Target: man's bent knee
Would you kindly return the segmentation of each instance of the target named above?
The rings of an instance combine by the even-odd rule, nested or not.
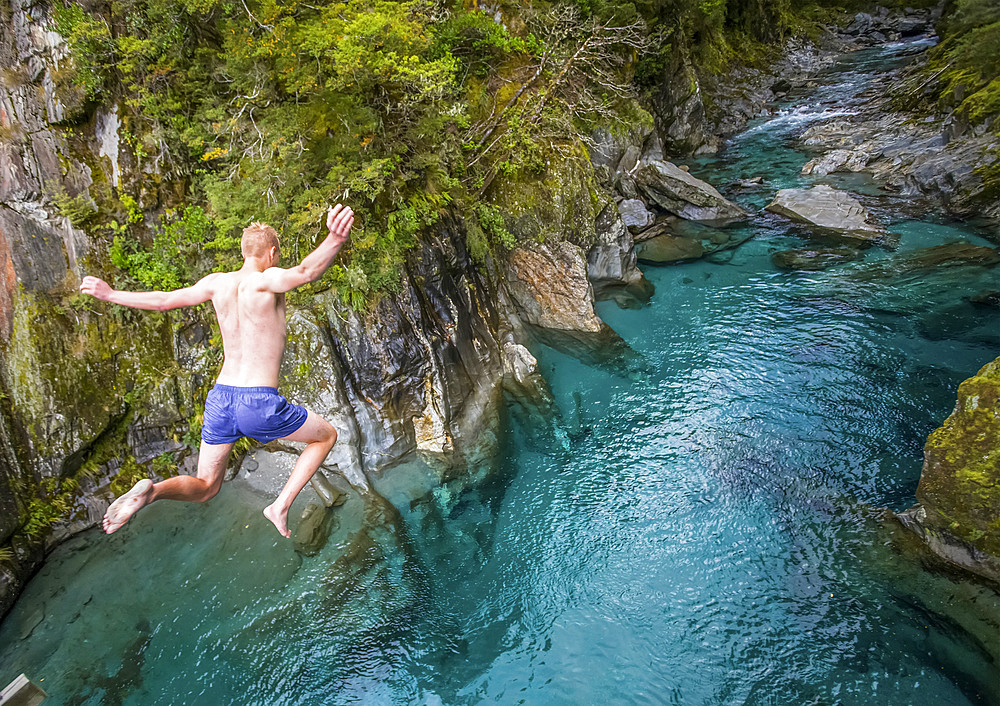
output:
[[[336,429],[328,422],[324,420],[324,424],[322,428],[322,438],[319,440],[332,446],[336,443],[338,436]]]

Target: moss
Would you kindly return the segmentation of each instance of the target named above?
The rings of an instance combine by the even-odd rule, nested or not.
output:
[[[537,174],[525,171],[504,177],[497,177],[490,190],[491,203],[505,215],[506,230],[513,236],[513,243],[568,240],[585,248],[591,246],[596,239],[595,221],[603,202],[585,146],[580,141],[548,146],[544,153],[545,170]]]
[[[928,524],[945,530],[983,551],[1000,557],[1000,357],[959,386],[957,407],[941,427],[930,435],[925,448],[925,464],[916,496],[928,511]]]

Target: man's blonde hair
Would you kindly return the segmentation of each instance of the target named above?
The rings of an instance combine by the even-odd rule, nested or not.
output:
[[[251,257],[262,257],[274,246],[280,254],[280,245],[277,233],[273,227],[261,222],[254,222],[242,231],[241,250],[244,258]]]

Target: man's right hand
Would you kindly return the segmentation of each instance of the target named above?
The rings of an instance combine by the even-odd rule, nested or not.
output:
[[[329,230],[329,236],[339,243],[345,242],[351,229],[354,218],[352,209],[344,206],[339,203],[328,211],[326,222]]]
[[[80,287],[82,293],[91,295],[100,300],[109,301],[113,290],[107,283],[99,278],[91,276],[85,276]]]

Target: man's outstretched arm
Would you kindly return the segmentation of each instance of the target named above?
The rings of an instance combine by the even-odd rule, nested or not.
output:
[[[275,267],[267,269],[263,274],[261,289],[276,293],[286,292],[307,283],[319,279],[330,265],[346,240],[353,224],[354,216],[352,209],[338,204],[327,213],[328,234],[319,246],[304,258],[299,265],[286,269]]]
[[[104,281],[94,276],[86,276],[80,287],[80,291],[101,300],[137,309],[164,311],[199,304],[211,299],[214,292],[214,282],[218,275],[210,274],[191,286],[168,292],[159,291],[133,292],[113,289]]]

